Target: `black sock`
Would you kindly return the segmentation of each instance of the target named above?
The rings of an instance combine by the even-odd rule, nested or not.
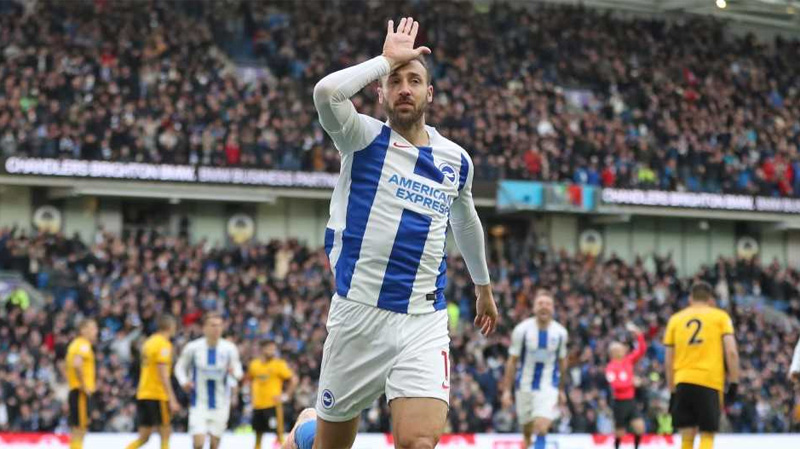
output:
[[[638,434],[634,434],[634,448],[637,449],[639,448],[642,437],[642,436]]]
[[[619,449],[621,444],[621,437],[615,436],[614,444],[615,448],[615,449]]]

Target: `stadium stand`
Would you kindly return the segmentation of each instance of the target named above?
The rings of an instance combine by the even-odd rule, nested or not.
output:
[[[100,401],[92,431],[130,431],[133,427],[133,401],[137,372],[137,343],[152,330],[159,312],[171,312],[180,318],[177,348],[201,334],[199,320],[204,310],[221,310],[228,319],[228,337],[238,344],[245,360],[251,357],[260,338],[275,339],[301,380],[296,396],[287,407],[288,417],[314,403],[331,283],[325,250],[309,248],[293,240],[226,248],[209,248],[204,241],[191,245],[182,239],[145,234],[125,239],[100,231],[91,243],[59,236],[27,236],[8,229],[0,232],[0,270],[16,268],[50,297],[44,309],[7,304],[0,316],[0,430],[27,431],[64,430],[66,388],[59,363],[81,316],[96,316],[101,328],[97,352]],[[532,237],[524,241],[509,239],[494,251],[491,268],[502,318],[500,332],[486,340],[471,326],[474,298],[464,262],[454,257],[449,267],[448,307],[452,332],[452,411],[448,429],[457,432],[515,431],[514,410],[501,408],[498,391],[511,325],[530,313],[530,300],[537,285],[549,286],[556,291],[558,316],[570,332],[569,394],[558,429],[562,432],[611,432],[611,414],[603,368],[611,340],[631,341],[623,326],[630,319],[645,329],[650,348],[637,369],[639,397],[650,433],[669,433],[659,418],[664,416],[667,397],[662,367],[664,348],[660,343],[667,317],[684,303],[691,278],[678,276],[670,259],[646,255],[629,265],[612,256],[605,260],[556,252],[539,247]],[[720,305],[729,309],[735,321],[742,359],[744,394],[730,409],[726,430],[737,432],[785,432],[791,428],[792,394],[784,385],[797,332],[768,319],[754,301],[785,301],[787,315],[800,318],[799,277],[795,270],[741,260],[722,260],[714,267],[706,267],[695,276],[715,284]],[[387,405],[377,403],[363,414],[362,428],[369,431],[389,431]],[[244,394],[231,419],[236,426],[248,424],[247,398]],[[185,414],[178,421],[185,427]]]
[[[667,21],[621,18],[591,9],[494,3],[490,6],[447,0],[409,2],[344,1],[339,9],[319,7],[319,2],[182,1],[176,2],[41,1],[22,4],[0,0],[0,159],[13,156],[338,172],[340,157],[318,124],[311,99],[312,87],[323,75],[379,53],[386,18],[406,12],[424,24],[420,41],[434,49],[430,63],[437,95],[428,120],[472,153],[478,180],[517,179],[570,182],[597,186],[800,197],[800,115],[797,84],[799,42],[778,38],[770,42],[729,33],[724,22],[698,18]],[[0,431],[66,431],[67,392],[62,359],[81,317],[96,317],[101,328],[97,349],[99,389],[91,432],[133,432],[139,344],[153,330],[159,313],[169,312],[181,318],[176,350],[199,335],[202,312],[217,309],[227,317],[228,334],[248,361],[261,339],[275,339],[301,380],[295,396],[287,405],[287,422],[314,403],[332,283],[325,251],[291,239],[219,248],[207,242],[146,232],[124,237],[98,230],[91,240],[0,228],[0,269],[18,273],[45,295],[33,302],[21,291],[0,305]],[[497,334],[485,339],[471,326],[475,295],[463,260],[451,257],[446,295],[452,335],[452,401],[447,432],[517,432],[514,408],[502,408],[498,390],[512,326],[528,314],[535,289],[543,285],[556,291],[558,317],[570,331],[569,391],[557,432],[609,433],[614,429],[603,370],[611,340],[631,341],[623,326],[630,319],[646,331],[649,349],[637,369],[637,395],[650,433],[673,433],[667,421],[662,336],[667,317],[686,302],[687,286],[697,277],[714,284],[720,305],[733,315],[742,359],[742,395],[729,409],[722,430],[741,433],[786,432],[798,428],[786,375],[798,332],[785,322],[800,319],[800,270],[773,261],[723,259],[690,275],[681,275],[669,257],[643,253],[633,264],[612,255],[599,259],[557,251],[530,237],[493,244],[491,271],[502,319]],[[390,429],[389,408],[381,401],[363,413],[362,431],[384,432]],[[250,417],[246,390],[231,416],[232,426],[248,426]],[[360,112],[380,117],[373,90],[355,97]],[[176,416],[176,430],[186,431],[186,411]]]
[[[343,2],[340,8],[320,8],[317,2],[158,2],[152,10],[149,3],[71,2],[68,9],[55,2],[39,1],[32,11],[7,5],[0,18],[0,151],[4,155],[279,168],[291,170],[338,171],[338,156],[316,121],[310,91],[323,74],[378,53],[385,18],[405,11],[425,24],[420,40],[434,49],[431,61],[437,100],[428,120],[473,152],[477,179],[526,179],[574,182],[602,186],[786,196],[800,196],[799,129],[796,82],[798,42],[777,38],[770,43],[728,33],[723,22],[694,18],[671,21],[622,19],[592,9],[544,6],[529,9],[497,2],[490,7],[447,1],[405,3],[356,1]],[[357,100],[363,114],[379,115],[372,93]],[[246,81],[227,57],[258,65]]]

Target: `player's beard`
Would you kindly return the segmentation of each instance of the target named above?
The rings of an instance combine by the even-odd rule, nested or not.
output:
[[[387,101],[385,108],[386,113],[389,118],[389,122],[393,128],[406,129],[410,128],[421,121],[427,109],[428,104],[424,100],[418,105],[412,105],[413,109],[410,111],[399,112],[394,105],[390,105]]]

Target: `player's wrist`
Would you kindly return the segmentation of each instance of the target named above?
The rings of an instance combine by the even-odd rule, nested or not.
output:
[[[390,73],[402,65],[402,63],[395,58],[394,58],[390,56],[385,53],[384,52],[381,56],[386,63],[388,67],[388,73]]]

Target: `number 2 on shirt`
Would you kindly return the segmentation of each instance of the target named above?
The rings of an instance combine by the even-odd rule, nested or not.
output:
[[[688,321],[686,325],[687,329],[693,325],[696,325],[695,329],[689,341],[689,345],[694,345],[701,344],[703,341],[699,336],[701,330],[703,325],[699,319],[695,318]]]

